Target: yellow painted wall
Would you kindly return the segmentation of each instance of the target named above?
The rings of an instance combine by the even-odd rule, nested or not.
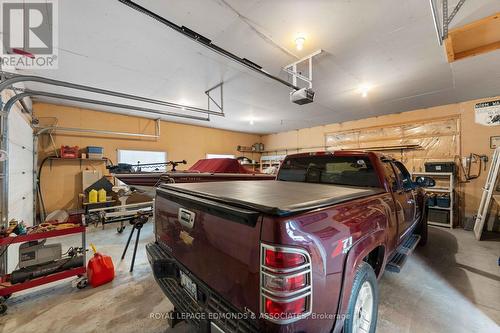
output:
[[[461,156],[467,156],[471,153],[485,154],[491,157],[493,151],[490,147],[490,136],[500,135],[500,126],[482,126],[474,122],[474,107],[476,103],[500,98],[496,97],[417,110],[341,123],[337,123],[263,136],[261,141],[265,144],[266,150],[301,147],[306,148],[312,147],[317,150],[321,150],[321,147],[325,145],[325,134],[368,127],[390,125],[396,123],[415,122],[433,118],[454,115],[460,115],[461,139]],[[460,184],[459,193],[461,200],[460,215],[469,217],[476,214],[486,177],[487,171],[482,170],[482,176],[468,183]]]
[[[94,134],[70,133],[57,133],[53,135],[57,147],[63,145],[84,147],[89,146],[104,146],[104,155],[117,164],[117,149],[166,151],[170,160],[187,160],[188,166],[177,167],[180,169],[186,168],[205,157],[207,153],[243,155],[236,150],[237,145],[249,146],[260,141],[260,136],[256,135],[162,121],[160,126],[161,130],[161,136],[159,140],[143,138],[104,136],[98,136]],[[41,103],[35,103],[33,107],[35,117],[40,118],[41,124],[50,124],[54,122],[53,116],[58,119],[58,126],[64,127],[97,129],[121,132],[155,134],[155,122],[149,119],[95,111],[85,109]],[[82,193],[81,178],[81,169],[87,169],[92,170],[92,166],[101,170],[106,174],[104,163],[85,161],[80,169],[79,162],[58,160],[53,162],[51,167],[49,163],[43,168],[41,181],[46,208],[49,213],[56,209],[69,209],[77,207],[77,193]],[[39,161],[49,154],[53,154],[53,148],[47,135],[43,135],[40,139]],[[260,157],[248,155],[250,158],[257,159]]]
[[[470,152],[491,156],[493,150],[489,148],[489,138],[493,135],[500,135],[500,126],[488,127],[474,123],[474,105],[479,102],[500,98],[495,97],[376,117],[261,136],[161,121],[161,138],[157,141],[149,139],[136,139],[129,137],[115,137],[62,133],[54,135],[56,146],[67,145],[77,145],[81,147],[92,145],[104,147],[105,155],[116,163],[118,149],[129,149],[167,151],[169,160],[187,159],[189,166],[208,153],[213,153],[242,155],[235,150],[237,145],[249,146],[256,142],[264,142],[266,150],[283,148],[310,147],[319,150],[324,146],[324,134],[374,126],[381,126],[458,115],[460,116],[461,138],[461,156],[468,156]],[[42,119],[42,123],[49,123],[54,120],[45,117],[57,117],[59,126],[100,129],[117,131],[154,134],[154,124],[152,120],[142,118],[41,103],[34,103],[34,114]],[[76,193],[81,192],[81,170],[79,164],[74,162],[57,161],[44,168],[42,176],[42,187],[48,211],[63,208],[67,209],[76,207],[77,201]],[[459,193],[461,205],[460,212],[462,216],[471,216],[476,213],[487,173],[483,170],[481,177],[468,183],[460,184]],[[40,159],[52,152],[52,146],[45,135],[40,142]],[[103,165],[93,163],[94,167],[104,170]],[[82,169],[92,169],[89,165],[84,165]],[[257,160],[258,156],[249,156]]]

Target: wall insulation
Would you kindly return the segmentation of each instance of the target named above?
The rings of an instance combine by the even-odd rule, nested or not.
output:
[[[407,123],[381,127],[372,127],[325,134],[325,145],[328,150],[361,149],[378,150],[403,162],[411,172],[424,172],[424,163],[434,161],[457,161],[460,155],[460,129],[458,116],[436,120]]]

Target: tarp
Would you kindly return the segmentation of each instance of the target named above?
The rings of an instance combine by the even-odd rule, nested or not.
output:
[[[204,172],[213,173],[232,173],[251,174],[255,172],[248,170],[241,165],[237,159],[225,158],[215,158],[211,159],[201,159],[188,169],[190,171]]]

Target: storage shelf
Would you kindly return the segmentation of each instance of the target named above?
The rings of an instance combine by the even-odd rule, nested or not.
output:
[[[251,153],[262,154],[262,151],[247,149],[241,149],[236,151],[239,151],[237,152],[246,153]]]
[[[0,286],[0,296],[5,296],[17,292],[36,287],[42,285],[60,280],[74,276],[78,276],[86,274],[86,266],[81,267],[73,268],[59,272],[36,278],[31,279],[21,283],[14,284],[14,285],[7,281],[2,282]]]
[[[91,158],[68,158],[54,157],[50,157],[49,160],[56,160],[73,161],[108,161],[108,159],[106,158],[97,159]]]
[[[453,191],[450,189],[438,188],[432,189],[434,188],[425,188],[424,190],[428,192],[437,192],[446,193],[450,193]]]
[[[62,236],[72,234],[85,232],[85,226],[76,226],[70,228],[55,230],[37,233],[33,233],[24,235],[20,235],[12,237],[13,236],[8,236],[0,238],[0,246],[4,246],[12,244],[17,243],[36,240],[42,239]]]
[[[92,202],[83,202],[82,205],[85,206],[92,205],[105,204],[114,203],[117,201],[115,200],[107,200],[105,201]]]
[[[446,210],[451,210],[451,207],[447,207],[433,206],[428,206],[429,209],[433,209]]]
[[[83,266],[66,269],[62,271],[39,277],[26,280],[27,281],[11,284],[10,280],[11,276],[8,274],[0,275],[0,297],[1,297],[49,283],[73,276],[80,276],[86,274],[86,257],[84,251],[82,255],[83,261]],[[69,228],[21,235],[13,236],[15,237],[8,236],[0,238],[0,246],[8,246],[15,243],[19,243],[36,240],[69,235],[74,234],[81,234],[82,240],[82,249],[86,248],[85,236],[86,228],[80,224],[74,224],[75,226]],[[62,225],[66,223],[58,223]]]
[[[255,149],[254,147],[250,146],[237,146],[237,150],[238,152],[247,153],[257,153],[259,154],[263,152],[262,150]]]
[[[260,172],[262,173],[267,168],[275,166],[275,167],[279,167],[286,156],[287,155],[263,155],[265,156],[261,156],[260,163]]]
[[[446,223],[430,221],[430,220],[427,221],[429,225],[439,226],[444,227],[453,228],[455,221],[455,198],[454,194],[455,178],[455,174],[451,172],[415,172],[412,174],[412,178],[424,176],[434,178],[438,178],[440,182],[447,182],[447,187],[428,188],[424,188],[425,192],[432,193],[447,193],[449,197],[450,201],[449,207],[441,207],[436,205],[427,207],[430,209],[445,211],[449,212],[448,218],[448,222]],[[444,184],[440,185],[443,186]]]
[[[49,166],[51,170],[53,161],[78,161],[78,162],[80,166],[80,170],[82,167],[82,163],[86,161],[91,162],[103,162],[107,163],[109,160],[108,158],[104,157],[102,159],[84,158],[68,158],[54,157],[50,157],[48,158],[49,162]]]
[[[428,223],[429,225],[438,226],[450,228],[452,228],[452,226],[448,223],[444,223],[436,222],[428,221]]]
[[[447,172],[440,172],[442,173],[436,172],[414,172],[413,174],[414,176],[418,175],[425,176],[429,176],[444,177],[448,177],[453,176],[453,173]]]

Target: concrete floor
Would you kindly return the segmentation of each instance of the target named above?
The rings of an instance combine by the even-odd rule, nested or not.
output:
[[[500,239],[479,242],[475,241],[471,232],[430,227],[429,244],[419,249],[409,260],[400,274],[386,273],[380,281],[380,298],[378,332],[465,332],[500,332],[500,268],[497,263],[500,252]],[[116,233],[113,226],[106,226],[106,230],[89,228],[88,240],[94,243],[101,252],[112,255],[116,267],[116,278],[112,283],[95,289],[89,288],[79,290],[71,286],[71,279],[46,286],[37,290],[18,294],[8,300],[9,312],[0,318],[0,333],[41,332],[146,332],[165,332],[170,333],[189,332],[189,326],[181,324],[174,329],[167,328],[166,319],[156,319],[173,308],[152,278],[143,245],[152,240],[152,227],[150,223],[143,228],[134,273],[128,273],[131,252],[130,248],[127,258],[121,263],[120,256],[130,229],[121,234]],[[79,238],[65,238],[64,245],[78,245]]]

